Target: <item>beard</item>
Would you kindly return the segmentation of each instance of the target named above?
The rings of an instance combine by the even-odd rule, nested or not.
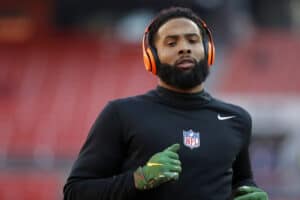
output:
[[[187,70],[181,69],[173,65],[159,63],[157,67],[157,74],[160,79],[169,85],[170,85],[179,89],[183,89],[184,90],[193,88],[198,85],[199,85],[205,81],[209,74],[209,70],[208,65],[206,60],[202,60],[198,62],[195,62],[195,66],[190,69]]]

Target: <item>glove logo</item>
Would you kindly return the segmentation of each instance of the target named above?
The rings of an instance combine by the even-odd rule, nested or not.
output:
[[[192,149],[196,148],[200,146],[200,134],[199,132],[195,132],[191,129],[187,131],[183,130],[183,141],[184,145]]]

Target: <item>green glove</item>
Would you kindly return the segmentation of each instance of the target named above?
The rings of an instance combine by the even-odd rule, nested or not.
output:
[[[181,162],[179,161],[179,157],[177,153],[180,147],[180,144],[174,144],[167,148],[163,151],[155,154],[150,158],[146,165],[137,169],[134,173],[134,180],[136,188],[141,190],[150,189],[155,187],[161,184],[171,180],[177,180],[181,171]]]
[[[268,196],[266,192],[259,188],[251,186],[242,186],[238,188],[235,194],[235,196],[234,200],[268,200]]]

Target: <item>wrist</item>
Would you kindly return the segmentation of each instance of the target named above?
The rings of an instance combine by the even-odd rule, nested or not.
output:
[[[141,189],[139,190],[146,189],[147,182],[145,177],[144,174],[143,169],[142,167],[138,167],[136,171],[133,173],[134,179],[134,184],[136,189]]]

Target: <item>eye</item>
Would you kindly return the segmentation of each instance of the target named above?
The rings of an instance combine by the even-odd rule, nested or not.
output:
[[[195,44],[200,42],[201,40],[199,36],[194,34],[193,35],[189,35],[187,38],[188,42],[191,44]]]
[[[200,42],[198,41],[200,40],[196,38],[193,38],[189,39],[189,42],[192,44]]]
[[[176,42],[172,41],[168,42],[167,41],[167,45],[171,47],[175,46],[176,44]]]

